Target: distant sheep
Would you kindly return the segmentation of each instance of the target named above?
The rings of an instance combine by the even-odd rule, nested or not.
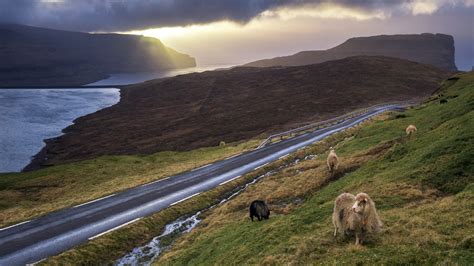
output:
[[[226,142],[224,141],[220,141],[219,146],[222,147],[226,146]]]
[[[334,149],[334,148],[331,147],[327,159],[327,164],[329,171],[329,172],[333,173],[337,168],[339,164],[339,159]]]
[[[253,220],[254,216],[260,221],[263,219],[269,219],[270,214],[270,210],[269,210],[267,205],[264,201],[260,200],[256,200],[252,202],[250,206],[250,218],[253,223]]]
[[[363,243],[366,233],[375,233],[379,232],[382,225],[377,213],[374,202],[372,200],[366,193],[360,193],[355,196],[348,193],[343,193],[336,198],[332,218],[335,229],[334,233],[334,237],[336,237],[338,232],[345,234],[349,234],[354,233],[356,237],[355,245],[359,245]]]
[[[414,125],[410,125],[406,128],[406,132],[407,136],[411,136],[413,133],[417,131],[417,129]]]

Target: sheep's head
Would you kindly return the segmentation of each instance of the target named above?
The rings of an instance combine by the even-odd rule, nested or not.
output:
[[[370,205],[370,197],[365,193],[360,193],[356,195],[356,200],[353,206],[352,207],[352,211],[358,214],[360,214],[364,213],[365,209]]]

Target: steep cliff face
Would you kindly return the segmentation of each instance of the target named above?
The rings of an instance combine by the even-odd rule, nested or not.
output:
[[[453,71],[457,70],[454,60],[454,40],[452,36],[443,34],[437,34],[423,33],[425,34],[397,35],[384,35],[368,37],[363,37],[351,38],[342,44],[328,50],[312,51],[305,51],[292,55],[256,61],[246,64],[246,66],[264,67],[273,66],[294,66],[320,63],[325,61],[341,59],[346,57],[359,55],[384,56],[399,58],[421,63],[432,65],[444,70]]]
[[[0,24],[0,86],[31,85],[79,85],[89,83],[104,77],[108,74],[122,72],[134,72],[191,67],[195,66],[194,58],[176,51],[163,45],[158,39],[133,35],[113,34],[93,34],[78,32],[71,32],[32,27],[20,25]]]

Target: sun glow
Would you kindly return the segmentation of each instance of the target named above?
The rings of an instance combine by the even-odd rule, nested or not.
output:
[[[268,27],[269,22],[275,22],[279,20],[287,21],[302,18],[319,18],[342,19],[368,20],[373,19],[385,19],[386,15],[381,11],[365,12],[358,10],[350,9],[342,6],[330,4],[321,4],[317,5],[308,5],[303,7],[293,8],[280,8],[266,11],[262,13],[254,19],[245,25],[241,25],[237,23],[229,21],[222,21],[206,24],[200,24],[184,26],[168,27],[155,28],[128,32],[130,34],[135,34],[158,38],[166,42],[180,37],[194,35],[198,38],[214,32],[226,32],[240,30],[243,28],[256,28],[260,24],[266,24]]]
[[[196,55],[206,53],[205,57],[211,61],[223,61],[221,63],[242,63],[260,57],[275,55],[270,52],[276,53],[286,53],[294,51],[288,51],[281,39],[289,40],[296,39],[302,39],[302,37],[316,34],[324,28],[333,27],[328,25],[322,26],[322,20],[331,23],[348,19],[362,21],[368,21],[374,19],[386,19],[385,14],[381,11],[364,12],[361,10],[346,8],[342,6],[331,4],[321,4],[317,5],[307,5],[303,7],[281,8],[263,12],[248,23],[242,24],[226,20],[212,23],[170,27],[164,27],[132,31],[124,33],[141,35],[160,39],[163,43],[185,53]],[[300,42],[300,46],[294,45],[295,50],[314,46],[310,43],[306,44]],[[237,53],[247,54],[249,58],[240,57],[238,62],[234,59]],[[254,43],[267,43],[262,47],[250,44]],[[198,64],[203,62],[201,58],[197,58]],[[307,23],[311,23],[312,27],[306,27]]]
[[[201,24],[185,26],[169,27],[165,27],[149,29],[135,31],[125,32],[128,34],[134,34],[157,38],[161,40],[166,43],[171,42],[176,39],[185,38],[197,37],[202,38],[202,37],[215,32],[224,32],[239,29],[240,25],[236,23],[228,21],[223,21],[219,22],[205,24]]]
[[[159,39],[166,45],[180,52],[194,56],[199,66],[222,64],[241,64],[260,59],[292,54],[306,50],[327,49],[335,46],[354,36],[367,36],[383,34],[418,33],[429,32],[428,24],[413,22],[418,18],[412,17],[397,17],[398,11],[407,14],[425,14],[436,10],[443,5],[452,6],[452,0],[415,0],[403,6],[398,10],[385,8],[364,9],[328,3],[275,8],[263,12],[247,23],[239,23],[226,20],[211,23],[180,26],[153,28],[121,33],[142,35]],[[468,6],[473,0],[461,0]],[[435,3],[436,7],[428,4]]]

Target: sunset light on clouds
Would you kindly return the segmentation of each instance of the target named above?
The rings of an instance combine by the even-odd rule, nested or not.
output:
[[[18,1],[1,1],[0,6],[0,21],[2,21],[62,29],[101,33],[108,32],[137,34],[158,38],[164,43],[182,52],[194,55],[199,65],[220,64],[239,64],[258,59],[290,54],[305,50],[327,49],[339,44],[352,37],[388,34],[413,33],[417,34],[426,32],[451,34],[454,38],[456,49],[456,62],[461,69],[470,69],[473,64],[472,57],[474,0],[441,0],[357,1],[335,0],[331,1],[291,0],[280,1],[258,0],[231,1],[211,0],[203,1],[193,0],[139,1],[108,1],[90,0],[82,1],[60,0],[48,0],[36,1],[20,0]],[[79,18],[88,17],[85,21]]]
[[[325,3],[311,3],[303,5],[280,7],[264,11],[245,23],[223,20],[215,22],[182,26],[153,28],[126,32],[132,34],[138,34],[156,38],[177,49],[197,56],[198,64],[238,64],[257,59],[295,53],[304,50],[312,50],[325,49],[335,46],[354,36],[365,36],[385,34],[414,33],[422,33],[426,32],[454,34],[458,51],[468,54],[467,58],[459,55],[457,60],[460,67],[469,68],[471,64],[472,52],[470,48],[472,25],[472,1],[441,1],[415,1],[398,5],[394,5],[390,8],[383,6],[376,8],[349,7],[341,4]],[[208,49],[212,43],[212,54]]]

